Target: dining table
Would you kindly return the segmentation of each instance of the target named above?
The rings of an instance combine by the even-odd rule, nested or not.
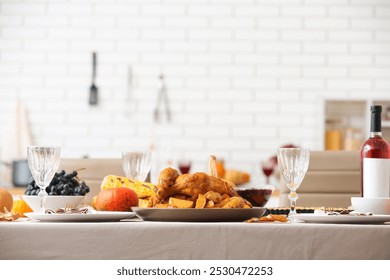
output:
[[[137,217],[120,221],[102,222],[49,222],[23,218],[10,222],[0,222],[0,259],[7,260],[165,260],[318,260],[390,260],[390,223],[370,224],[265,222],[261,223],[229,222],[185,222],[143,221]]]

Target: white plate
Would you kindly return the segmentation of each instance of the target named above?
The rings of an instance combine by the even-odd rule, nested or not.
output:
[[[390,215],[379,215],[365,216],[343,215],[331,215],[311,214],[297,214],[296,217],[298,219],[310,223],[326,223],[349,224],[379,224],[384,223],[390,221]]]
[[[198,208],[146,208],[132,207],[132,210],[141,218],[145,221],[159,221],[182,222],[242,222],[253,217],[261,217],[264,213],[266,209],[261,207],[247,208],[243,209],[239,208],[230,209],[226,208],[196,209]]]
[[[32,219],[37,220],[48,222],[99,222],[118,221],[131,218],[135,216],[135,213],[131,212],[124,212],[104,211],[100,211],[96,213],[80,214],[75,213],[73,214],[48,214],[40,212],[35,212],[25,213],[24,215]]]

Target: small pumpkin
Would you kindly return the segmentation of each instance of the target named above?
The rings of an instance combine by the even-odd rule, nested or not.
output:
[[[9,212],[12,210],[13,204],[13,198],[11,193],[3,188],[0,188],[0,213],[4,213]]]
[[[97,210],[96,203],[97,195],[95,196],[93,196],[91,200],[91,206],[96,210]]]
[[[126,187],[118,187],[120,188],[115,188],[103,190],[99,192],[94,203],[96,210],[101,211],[131,211],[131,207],[138,206],[138,196],[133,190]]]

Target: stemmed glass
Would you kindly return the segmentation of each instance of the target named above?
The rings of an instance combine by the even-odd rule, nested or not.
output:
[[[296,201],[298,198],[296,191],[299,187],[307,171],[309,164],[310,150],[306,148],[280,148],[277,155],[278,159],[278,165],[281,173],[285,181],[287,186],[291,190],[288,196],[290,201],[290,207],[289,220],[294,221],[294,216],[297,212],[296,211]]]
[[[150,171],[151,167],[151,152],[122,152],[122,166],[126,177],[134,180],[141,181],[145,181]]]
[[[60,160],[60,147],[28,146],[27,151],[28,165],[32,175],[36,183],[40,187],[40,191],[37,196],[40,197],[40,205],[41,211],[45,211],[45,200],[48,195],[46,188],[50,183],[58,168]]]
[[[264,174],[266,178],[266,185],[269,185],[270,183],[270,177],[272,174],[274,170],[275,165],[274,162],[269,159],[267,160],[261,161],[261,167],[262,171]]]
[[[178,163],[178,167],[182,175],[183,174],[188,174],[191,168],[191,161],[189,160],[179,160]]]

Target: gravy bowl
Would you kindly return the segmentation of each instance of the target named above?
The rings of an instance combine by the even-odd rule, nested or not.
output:
[[[264,207],[270,198],[273,192],[274,188],[275,187],[268,186],[265,186],[261,187],[254,187],[240,188],[236,189],[237,193],[242,197],[247,200],[255,207]]]

